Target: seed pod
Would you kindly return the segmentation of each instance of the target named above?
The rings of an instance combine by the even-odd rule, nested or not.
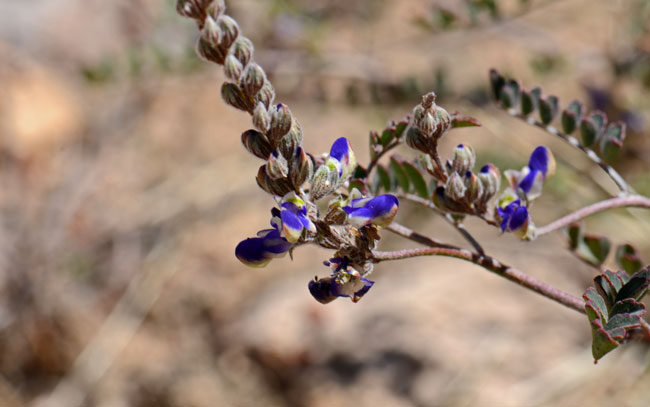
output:
[[[226,103],[236,108],[244,111],[248,111],[252,110],[250,105],[249,100],[239,87],[233,83],[226,82],[221,86],[221,91],[222,97]]]
[[[244,67],[248,65],[252,59],[254,48],[253,44],[247,37],[239,36],[232,46],[231,51],[234,56],[239,60]]]
[[[269,130],[271,119],[269,114],[266,108],[263,103],[259,102],[258,103],[253,113],[253,117],[252,119],[253,123],[261,132],[265,133]]]
[[[261,133],[255,130],[251,129],[242,133],[241,137],[242,143],[249,152],[258,157],[266,160],[273,151],[273,149],[267,138]]]
[[[452,170],[460,174],[464,174],[469,171],[474,167],[476,156],[472,148],[468,145],[460,144],[454,149],[453,153],[451,166]]]
[[[239,29],[238,25],[236,21],[227,15],[223,15],[218,18],[217,23],[222,32],[222,36],[220,44],[224,49],[229,49],[236,39],[239,34]]]
[[[292,115],[290,109],[286,105],[279,103],[271,111],[271,122],[269,132],[266,134],[273,145],[277,145],[282,137],[290,131],[292,126]]]
[[[286,178],[289,170],[287,161],[282,154],[277,154],[279,152],[275,151],[269,155],[268,160],[266,166],[266,172],[272,180],[277,180],[282,178]]]
[[[275,92],[272,86],[269,81],[265,81],[265,82],[262,88],[255,97],[255,101],[263,103],[268,110],[273,103],[275,98]]]
[[[235,82],[239,81],[242,75],[243,67],[240,61],[236,57],[231,54],[226,57],[224,64],[224,71],[227,78]]]

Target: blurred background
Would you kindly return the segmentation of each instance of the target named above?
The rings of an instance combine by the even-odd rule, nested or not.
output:
[[[588,319],[470,264],[446,258],[421,258],[377,265],[374,288],[357,305],[342,299],[323,307],[307,291],[307,281],[329,271],[321,264],[331,253],[307,246],[263,269],[248,269],[233,256],[236,243],[267,226],[274,201],[257,187],[254,177],[261,162],[241,148],[240,133],[251,127],[249,116],[225,105],[220,98],[221,68],[196,58],[193,47],[198,33],[192,21],[176,16],[173,0],[0,0],[0,406],[330,406],[564,406],[587,405],[647,406],[650,401],[650,352],[647,344],[631,343],[592,365]],[[300,0],[228,1],[228,11],[256,46],[256,58],[274,83],[280,101],[288,104],[303,127],[308,152],[327,152],[334,138],[348,136],[361,163],[368,162],[367,135],[408,114],[424,92],[435,90],[443,107],[479,118],[484,127],[454,130],[442,142],[443,155],[461,141],[477,149],[479,166],[491,161],[503,168],[522,168],[534,146],[545,144],[555,152],[559,168],[532,212],[538,226],[615,192],[614,184],[579,152],[494,108],[489,100],[487,72],[492,67],[560,97],[563,107],[576,98],[628,124],[628,139],[616,166],[639,192],[650,193],[650,1],[563,0],[495,1]],[[467,225],[491,255],[579,297],[597,272],[572,256],[560,231],[528,244],[471,219]],[[650,263],[650,216],[648,211],[620,209],[587,219],[587,232],[608,234],[615,244],[632,243]],[[434,214],[403,202],[397,221],[433,237],[465,246],[458,234]],[[384,233],[383,250],[413,247],[412,243]],[[405,147],[399,153],[414,157]]]

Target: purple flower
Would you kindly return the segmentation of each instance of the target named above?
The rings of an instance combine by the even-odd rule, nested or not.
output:
[[[330,157],[336,160],[340,163],[339,174],[340,178],[347,178],[353,171],[356,164],[356,159],[349,142],[345,137],[339,137],[333,144],[330,151]]]
[[[504,173],[508,179],[513,190],[518,191],[530,201],[538,197],[541,193],[543,184],[555,171],[555,160],[549,148],[542,146],[538,146],[533,152],[530,157],[528,165],[520,171],[509,170]]]
[[[399,203],[398,199],[393,195],[386,194],[375,197],[352,199],[350,205],[343,207],[348,216],[348,222],[356,227],[361,227],[370,224],[381,226],[386,226],[390,224],[398,211]]]
[[[280,232],[276,229],[266,229],[258,232],[258,237],[245,239],[237,245],[235,252],[237,258],[243,263],[252,267],[264,267],[274,258],[281,257],[290,250],[293,245],[281,236]]]
[[[497,209],[497,214],[501,220],[500,227],[502,232],[521,230],[525,233],[529,223],[529,215],[526,206],[522,205],[521,204],[520,200],[515,200],[503,208],[499,207]]]

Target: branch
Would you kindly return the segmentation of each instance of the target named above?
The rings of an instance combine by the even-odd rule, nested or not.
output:
[[[575,222],[593,214],[610,209],[622,207],[635,207],[650,208],[650,198],[638,195],[634,195],[632,196],[624,196],[601,201],[585,207],[578,210],[536,230],[535,237],[537,237],[551,232]]]
[[[458,247],[451,245],[446,244],[428,237],[420,234],[396,222],[392,222],[386,229],[396,234],[418,243],[422,244],[429,247],[442,248],[455,249],[459,249]]]
[[[381,152],[376,155],[371,161],[366,171],[366,178],[368,178],[371,173],[372,169],[376,166],[380,159],[382,157],[389,151],[396,147],[396,146],[400,144],[400,140],[395,140],[395,141],[384,148],[383,148]]]
[[[389,252],[373,251],[373,257],[375,262],[404,259],[421,256],[442,256],[458,258],[478,265],[525,288],[535,292],[556,302],[581,313],[585,313],[584,308],[585,304],[583,300],[540,281],[518,270],[506,265],[491,257],[477,254],[464,249],[456,249],[436,247],[424,248],[401,250]]]
[[[560,138],[574,147],[577,148],[583,152],[595,163],[602,168],[618,187],[623,194],[634,193],[634,191],[625,181],[619,173],[606,163],[592,150],[582,145],[575,137],[565,134],[553,126],[544,124],[530,117],[523,115],[514,109],[506,109],[507,113],[545,131],[550,134]]]

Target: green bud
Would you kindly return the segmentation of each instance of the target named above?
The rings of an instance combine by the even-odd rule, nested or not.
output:
[[[236,108],[244,111],[248,111],[252,110],[250,105],[249,100],[240,88],[234,83],[225,82],[221,87],[221,91],[222,97],[226,103]]]
[[[476,156],[472,148],[468,145],[463,144],[459,144],[453,151],[452,162],[452,170],[460,174],[464,174],[469,171],[474,167]]]
[[[315,201],[333,192],[338,185],[339,178],[338,169],[326,163],[318,167],[312,178],[310,196],[312,201]]]
[[[222,35],[220,44],[224,49],[229,49],[236,39],[239,34],[239,29],[238,25],[236,21],[227,15],[223,15],[218,18],[217,23],[222,32]]]
[[[261,133],[255,130],[251,129],[246,131],[242,133],[241,138],[242,143],[249,152],[258,157],[266,160],[273,151],[273,149],[267,138]]]
[[[269,155],[268,160],[266,166],[266,172],[271,179],[275,180],[287,177],[289,171],[287,159],[281,154],[278,154],[276,151]]]
[[[427,171],[427,172],[432,173],[434,172],[434,165],[433,160],[430,155],[426,154],[420,154],[418,157],[418,161],[421,167]]]
[[[253,123],[261,132],[265,133],[269,130],[271,119],[269,114],[266,108],[263,103],[259,102],[258,103],[253,113],[253,117],[252,119]]]
[[[224,63],[226,52],[221,46],[217,44],[213,44],[206,40],[202,37],[200,37],[197,43],[196,48],[196,53],[201,57],[208,61],[223,65]]]
[[[235,82],[239,81],[242,75],[243,67],[240,61],[236,57],[231,54],[226,57],[224,64],[224,71],[227,78]]]
[[[292,157],[297,149],[302,143],[303,136],[301,126],[297,120],[293,119],[292,123],[291,130],[281,138],[279,142],[278,147],[283,154],[287,157]]]
[[[467,189],[462,179],[458,174],[454,172],[448,179],[445,186],[445,195],[454,201],[461,201],[464,199],[465,195]]]
[[[271,109],[271,121],[270,128],[267,135],[273,145],[277,145],[280,139],[291,130],[293,119],[290,109],[285,105],[280,103]]]
[[[254,63],[250,63],[245,69],[244,74],[242,81],[242,87],[246,94],[252,98],[256,96],[257,94],[262,88],[266,80],[265,72],[263,70],[258,64]]]
[[[269,80],[265,82],[262,88],[255,97],[255,101],[263,103],[268,110],[273,103],[275,98],[275,92]]]
[[[243,66],[247,66],[252,59],[254,48],[253,44],[247,37],[239,36],[232,46],[231,51],[236,58],[240,61]]]

